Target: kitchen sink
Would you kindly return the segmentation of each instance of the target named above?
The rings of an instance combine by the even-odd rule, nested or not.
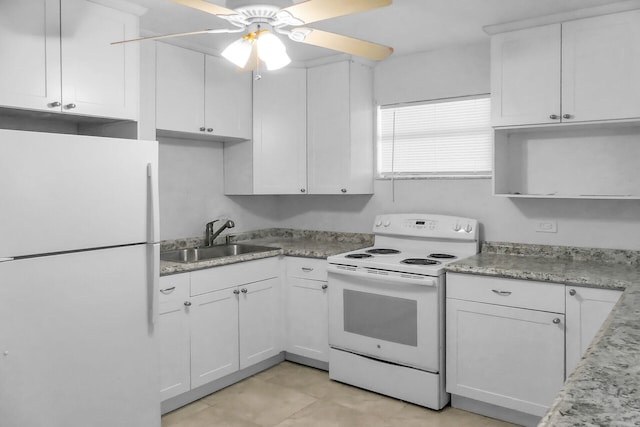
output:
[[[160,256],[160,260],[184,263],[188,263],[208,260],[230,256],[255,253],[275,250],[277,248],[245,244],[226,244],[207,247],[195,248],[190,248],[161,252]]]

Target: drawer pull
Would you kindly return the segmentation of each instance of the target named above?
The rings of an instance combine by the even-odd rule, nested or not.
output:
[[[302,267],[302,269],[301,267],[302,271],[307,272],[309,272],[313,271],[313,268],[307,267]]]
[[[175,286],[172,287],[163,289],[160,290],[161,293],[166,295],[171,293],[175,290]]]
[[[498,295],[503,296],[507,296],[511,295],[512,292],[510,291],[506,291],[496,290],[494,289],[491,291]]]
[[[324,290],[326,290],[328,287],[328,285],[326,284],[324,284],[320,287]]]
[[[558,324],[562,321],[558,318],[554,318],[553,321],[554,324]]]

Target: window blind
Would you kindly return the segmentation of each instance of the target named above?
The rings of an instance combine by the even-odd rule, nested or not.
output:
[[[490,176],[492,165],[492,143],[493,133],[490,123],[490,99],[487,95],[399,105],[381,106],[378,112],[378,172],[381,177],[424,176]]]

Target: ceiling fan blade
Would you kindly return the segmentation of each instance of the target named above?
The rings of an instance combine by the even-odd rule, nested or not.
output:
[[[293,40],[312,45],[326,48],[362,57],[373,60],[381,60],[393,53],[393,48],[337,34],[309,28],[294,28],[291,33],[307,33],[303,40],[293,39]]]
[[[213,4],[203,0],[170,0],[173,2],[179,4],[212,14],[214,15],[221,16],[238,15],[235,11],[224,7]]]
[[[393,0],[352,0],[348,1],[344,0],[308,0],[282,9],[294,17],[300,20],[305,24],[307,24],[332,18],[356,13],[383,7],[390,5]]]
[[[149,40],[155,40],[167,38],[186,36],[193,35],[209,33],[216,30],[208,30],[202,30],[189,32],[168,34],[156,36],[145,37],[114,42],[110,43],[113,45],[134,42]]]

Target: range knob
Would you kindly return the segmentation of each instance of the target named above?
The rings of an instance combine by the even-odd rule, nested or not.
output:
[[[456,224],[453,228],[453,231],[457,232],[461,230],[461,226],[457,223]]]
[[[379,221],[376,221],[375,225],[376,227],[380,227],[382,225],[382,221],[378,220]]]
[[[468,225],[464,228],[464,230],[466,233],[470,233],[473,229],[473,228],[470,224],[466,224]]]
[[[389,227],[391,224],[392,223],[388,220],[387,220],[383,222],[383,226],[385,227]]]

